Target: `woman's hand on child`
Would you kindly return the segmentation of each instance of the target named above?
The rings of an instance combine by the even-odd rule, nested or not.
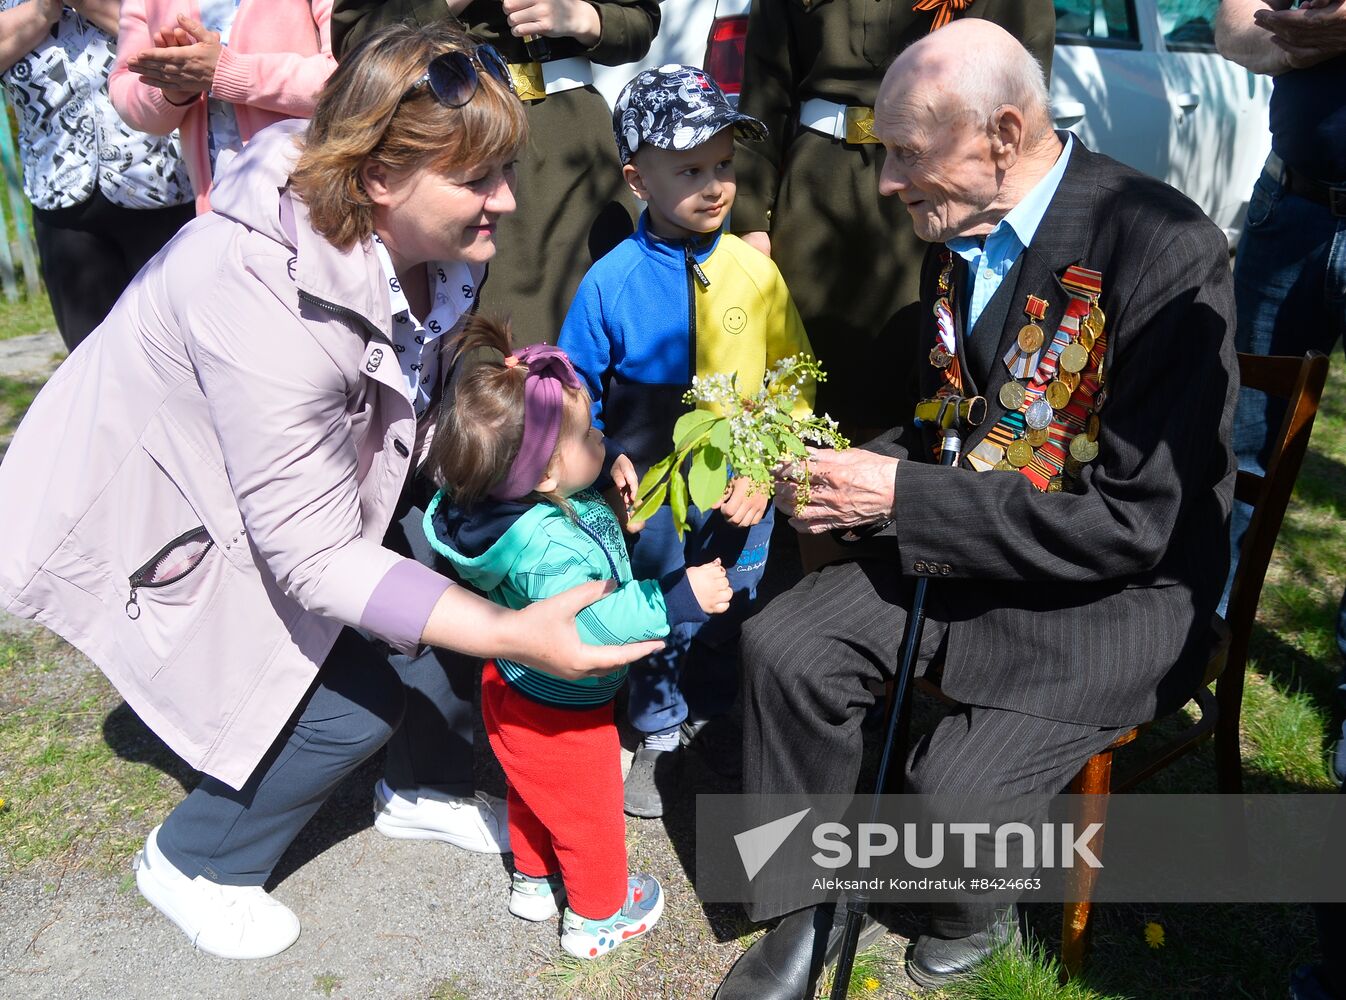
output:
[[[615,588],[615,581],[590,581],[547,599],[537,601],[514,613],[516,618],[510,631],[516,649],[496,654],[567,680],[606,674],[625,664],[658,651],[664,644],[659,641],[604,646],[588,645],[581,640],[575,622],[575,616],[587,606],[604,597]]]
[[[712,562],[701,565],[688,567],[686,571],[688,580],[702,610],[708,614],[724,613],[728,608],[734,592],[728,582],[726,572],[718,558]]]
[[[618,502],[612,504],[620,522],[627,532],[634,534],[640,532],[645,526],[645,521],[629,521],[628,516],[638,496],[639,479],[632,461],[623,453],[613,463],[610,473],[614,486],[615,498]]]
[[[726,520],[737,526],[750,527],[761,521],[770,502],[770,495],[764,487],[752,488],[752,480],[745,477],[736,477],[728,484],[724,497],[711,508],[718,509]]]

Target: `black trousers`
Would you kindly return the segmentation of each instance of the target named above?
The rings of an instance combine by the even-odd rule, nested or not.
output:
[[[888,680],[895,672],[914,581],[902,577],[893,562],[863,561],[829,565],[805,578],[746,624],[743,634],[745,740],[744,747],[744,793],[850,794],[855,791],[863,752],[861,723],[875,699],[868,682]],[[1012,813],[1017,800],[1036,801],[1063,788],[1088,758],[1112,742],[1119,730],[1052,720],[989,707],[958,705],[912,748],[907,763],[907,791],[920,794],[971,795],[1007,804],[1015,820],[1042,822],[1041,807],[1025,804],[1022,816]],[[931,932],[945,938],[962,937],[988,927],[996,914],[993,906],[941,904],[933,908]],[[758,879],[747,910],[754,920],[768,920],[808,904],[798,893],[799,881],[775,883]],[[917,672],[937,657],[950,634],[946,622],[926,621]]]
[[[104,319],[134,276],[195,214],[194,203],[158,209],[131,209],[116,205],[96,189],[91,197],[79,205],[53,210],[33,209],[33,218],[40,268],[60,334],[68,349],[73,350]]]

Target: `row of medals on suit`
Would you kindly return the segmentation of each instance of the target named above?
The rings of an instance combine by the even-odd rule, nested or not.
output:
[[[1005,447],[1003,456],[991,467],[997,471],[1021,471],[1030,465],[1038,449],[1049,441],[1052,423],[1066,427],[1065,411],[1080,385],[1094,347],[1103,332],[1106,318],[1095,296],[1089,296],[1089,311],[1080,318],[1078,332],[1059,353],[1056,373],[1038,398],[1029,403],[1026,382],[1031,381],[1037,370],[1016,372],[1006,357],[1012,379],[1002,385],[997,398],[1007,413],[1022,413],[1025,426]],[[1100,423],[1096,405],[1088,411],[1084,427],[1071,438],[1061,474],[1053,476],[1047,483],[1047,492],[1058,492],[1071,487],[1085,465],[1098,457]],[[1046,334],[1038,322],[1046,315],[1046,301],[1030,295],[1025,310],[1031,318],[1018,332],[1017,346],[1020,357],[1031,358],[1046,344]],[[930,363],[939,370],[953,390],[962,394],[961,377],[951,352],[939,341],[929,352]],[[953,262],[950,254],[938,277],[939,300],[934,309],[938,321],[941,308],[951,315],[949,300]],[[1104,367],[1100,359],[1096,373],[1099,402],[1105,380]]]

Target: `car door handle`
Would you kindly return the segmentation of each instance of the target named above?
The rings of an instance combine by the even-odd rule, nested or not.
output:
[[[1196,108],[1200,102],[1200,94],[1193,92],[1187,92],[1174,95],[1173,99],[1175,106],[1182,111],[1190,111]]]
[[[1059,128],[1066,129],[1078,123],[1086,117],[1086,106],[1079,101],[1061,101],[1053,103],[1052,107],[1055,126]]]

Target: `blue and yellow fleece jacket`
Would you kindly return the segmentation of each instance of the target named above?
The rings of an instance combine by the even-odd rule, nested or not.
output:
[[[699,240],[667,241],[649,232],[647,212],[635,232],[592,266],[581,283],[562,328],[558,343],[567,353],[594,400],[593,419],[607,437],[609,456],[625,452],[641,473],[671,451],[673,424],[689,407],[681,399],[695,375],[737,372],[737,386],[744,396],[756,394],[769,367],[785,357],[813,353],[796,308],[775,263],[734,236],[719,231]],[[806,385],[797,408],[802,415],[812,408],[815,387]]]

